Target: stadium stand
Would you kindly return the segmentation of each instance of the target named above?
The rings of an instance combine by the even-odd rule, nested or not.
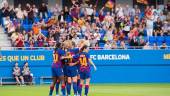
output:
[[[91,5],[83,7],[83,4],[75,3],[69,9],[66,5],[62,10],[55,6],[54,8],[50,9],[45,5],[38,8],[34,5],[34,7],[27,3],[25,9],[23,9],[19,6],[16,8],[10,8],[7,2],[2,8],[2,13],[1,15],[3,23],[3,27],[6,33],[11,39],[13,47],[54,47],[57,43],[61,43],[66,40],[70,39],[71,40],[75,40],[75,37],[79,41],[83,39],[87,41],[90,47],[94,47],[94,42],[99,43],[99,47],[104,47],[104,46],[108,40],[111,46],[115,42],[116,42],[118,48],[122,47],[121,46],[120,42],[125,42],[125,48],[131,48],[132,45],[137,47],[146,45],[147,41],[151,47],[155,43],[160,47],[164,41],[169,46],[170,26],[168,19],[168,15],[169,16],[166,12],[167,8],[161,9],[160,7],[154,8],[154,6],[147,6],[144,11],[137,6],[133,8],[129,6],[123,6],[117,5],[113,11],[106,10],[108,6],[105,6],[101,9],[96,9],[95,5],[91,7]],[[1,36],[0,38],[5,37],[4,41],[0,41],[7,42],[0,45],[10,47],[10,43],[5,34],[1,32]],[[38,38],[40,34],[44,38]],[[43,6],[44,10],[40,10]],[[17,27],[20,23],[21,27]],[[6,43],[8,45],[2,45]],[[92,41],[92,36],[94,38]],[[41,46],[38,44],[41,43]],[[113,49],[112,46],[110,49]]]
[[[15,48],[18,55],[20,50],[27,50],[24,52],[29,53],[28,49],[29,50],[37,50],[38,53],[41,50],[47,49],[55,47],[57,43],[61,43],[66,40],[70,40],[74,41],[78,48],[81,41],[85,41],[88,46],[93,49],[97,53],[99,49],[164,49],[170,48],[170,29],[169,15],[166,11],[168,10],[165,4],[164,9],[156,8],[152,6],[148,6],[143,10],[138,7],[140,6],[131,7],[133,6],[122,6],[118,4],[113,9],[108,11],[107,5],[102,8],[98,8],[94,5],[90,6],[92,4],[82,4],[76,3],[71,5],[71,7],[65,6],[61,9],[55,6],[52,9],[48,8],[47,16],[41,16],[38,6],[34,6],[27,4],[25,9],[22,10],[19,5],[15,8],[10,8],[7,2],[1,9],[0,20],[2,20],[2,26],[0,29],[0,46],[2,50],[7,50]],[[50,71],[46,72],[46,74],[42,75],[44,70],[50,70],[49,66],[51,63],[47,60],[49,64],[43,66],[42,62],[37,64],[38,61],[35,61],[33,66],[33,71],[38,74],[36,82],[42,84],[51,83]],[[121,77],[121,80],[117,79],[117,81],[124,82],[124,73],[122,77],[115,74],[120,72],[125,72],[119,69],[123,68],[128,65],[113,65],[109,63],[111,65],[99,65],[105,68],[106,72],[105,73],[111,73],[108,70],[112,70],[116,77]],[[164,69],[162,74],[157,74],[160,76],[164,73],[166,74],[162,76],[168,77],[169,70],[164,70],[168,68],[167,66],[169,62],[164,63],[165,59],[162,63],[154,61],[159,65],[152,65],[160,72]],[[134,73],[134,66],[138,66],[136,69],[141,69],[140,73],[147,71],[143,68],[142,70],[140,66],[147,66],[147,70],[148,69],[152,71],[151,76],[153,75],[157,78],[154,74],[154,68],[152,69],[148,68],[149,65],[136,65],[136,63],[127,70],[132,78]],[[7,84],[15,84],[15,81],[12,77],[6,77],[4,73],[0,79],[0,85]],[[138,77],[136,81],[146,82],[147,78],[142,81],[140,77],[145,77],[145,75],[149,73],[143,73],[141,76],[136,73]],[[147,58],[152,58],[151,62],[154,60],[152,54],[156,54],[152,52],[148,57],[144,57],[147,62]],[[111,79],[105,80],[101,77],[100,82],[104,82],[113,81]],[[140,54],[144,55],[149,54],[142,50]],[[113,66],[121,66],[122,67],[115,70]],[[7,65],[3,60],[2,68]],[[156,50],[160,51],[159,56],[164,56],[160,53],[163,53],[162,50]],[[106,53],[112,53],[108,50],[106,50]],[[138,57],[138,53],[136,53],[134,57]],[[103,73],[99,71],[97,76]],[[133,51],[128,53],[130,54],[138,50]],[[158,81],[162,82],[164,80],[159,79]],[[168,54],[163,55],[168,58]],[[162,70],[159,66],[164,66]],[[118,51],[114,50],[114,54]],[[10,71],[8,67],[6,71]],[[32,51],[30,52],[34,53],[36,52]],[[49,58],[49,55],[45,57]],[[10,73],[7,75],[11,76]],[[119,62],[115,64],[119,64]],[[122,63],[124,64],[128,62]],[[38,67],[35,65],[39,65]]]

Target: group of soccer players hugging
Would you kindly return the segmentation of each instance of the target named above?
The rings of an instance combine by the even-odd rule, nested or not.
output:
[[[71,86],[73,86],[73,88],[74,96],[82,96],[82,91],[83,85],[85,89],[84,96],[88,96],[89,87],[90,79],[90,65],[93,65],[95,71],[96,69],[96,67],[90,58],[90,56],[88,53],[88,47],[87,45],[82,43],[79,48],[75,48],[75,43],[71,41],[68,40],[61,44],[57,44],[55,49],[53,53],[53,58],[52,71],[52,75],[53,81],[51,85],[50,86],[49,96],[52,96],[54,88],[56,89],[56,96],[59,96],[59,88],[61,84],[61,90],[62,96],[71,96]]]

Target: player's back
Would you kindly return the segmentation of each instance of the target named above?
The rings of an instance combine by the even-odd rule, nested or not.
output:
[[[62,60],[61,62],[62,56],[64,56],[65,53],[64,50],[60,49],[58,49],[54,51],[53,56],[53,62],[52,67],[61,68],[62,66]]]

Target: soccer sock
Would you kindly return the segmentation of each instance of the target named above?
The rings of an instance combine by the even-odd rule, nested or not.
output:
[[[61,88],[62,94],[63,96],[67,96],[66,95],[65,85],[60,86],[63,88]]]
[[[52,96],[54,88],[54,86],[50,86],[50,89],[49,96]]]
[[[59,93],[59,86],[60,82],[56,82],[56,95],[60,94]]]
[[[82,90],[82,85],[80,83],[78,90],[78,95],[81,96]]]
[[[88,94],[89,89],[89,85],[85,85],[85,95],[87,96]]]
[[[62,95],[65,96],[66,96],[65,87],[65,85],[62,85],[61,92],[62,90]]]
[[[70,95],[71,91],[71,83],[67,83],[67,95]]]
[[[73,85],[74,95],[77,95],[77,82],[73,82]]]

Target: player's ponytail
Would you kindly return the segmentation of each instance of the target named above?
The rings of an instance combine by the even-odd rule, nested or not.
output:
[[[89,46],[85,45],[80,49],[80,53],[84,51],[84,50],[88,48],[88,47]]]
[[[61,48],[61,44],[59,43],[57,43],[55,47],[55,51],[56,51]]]

